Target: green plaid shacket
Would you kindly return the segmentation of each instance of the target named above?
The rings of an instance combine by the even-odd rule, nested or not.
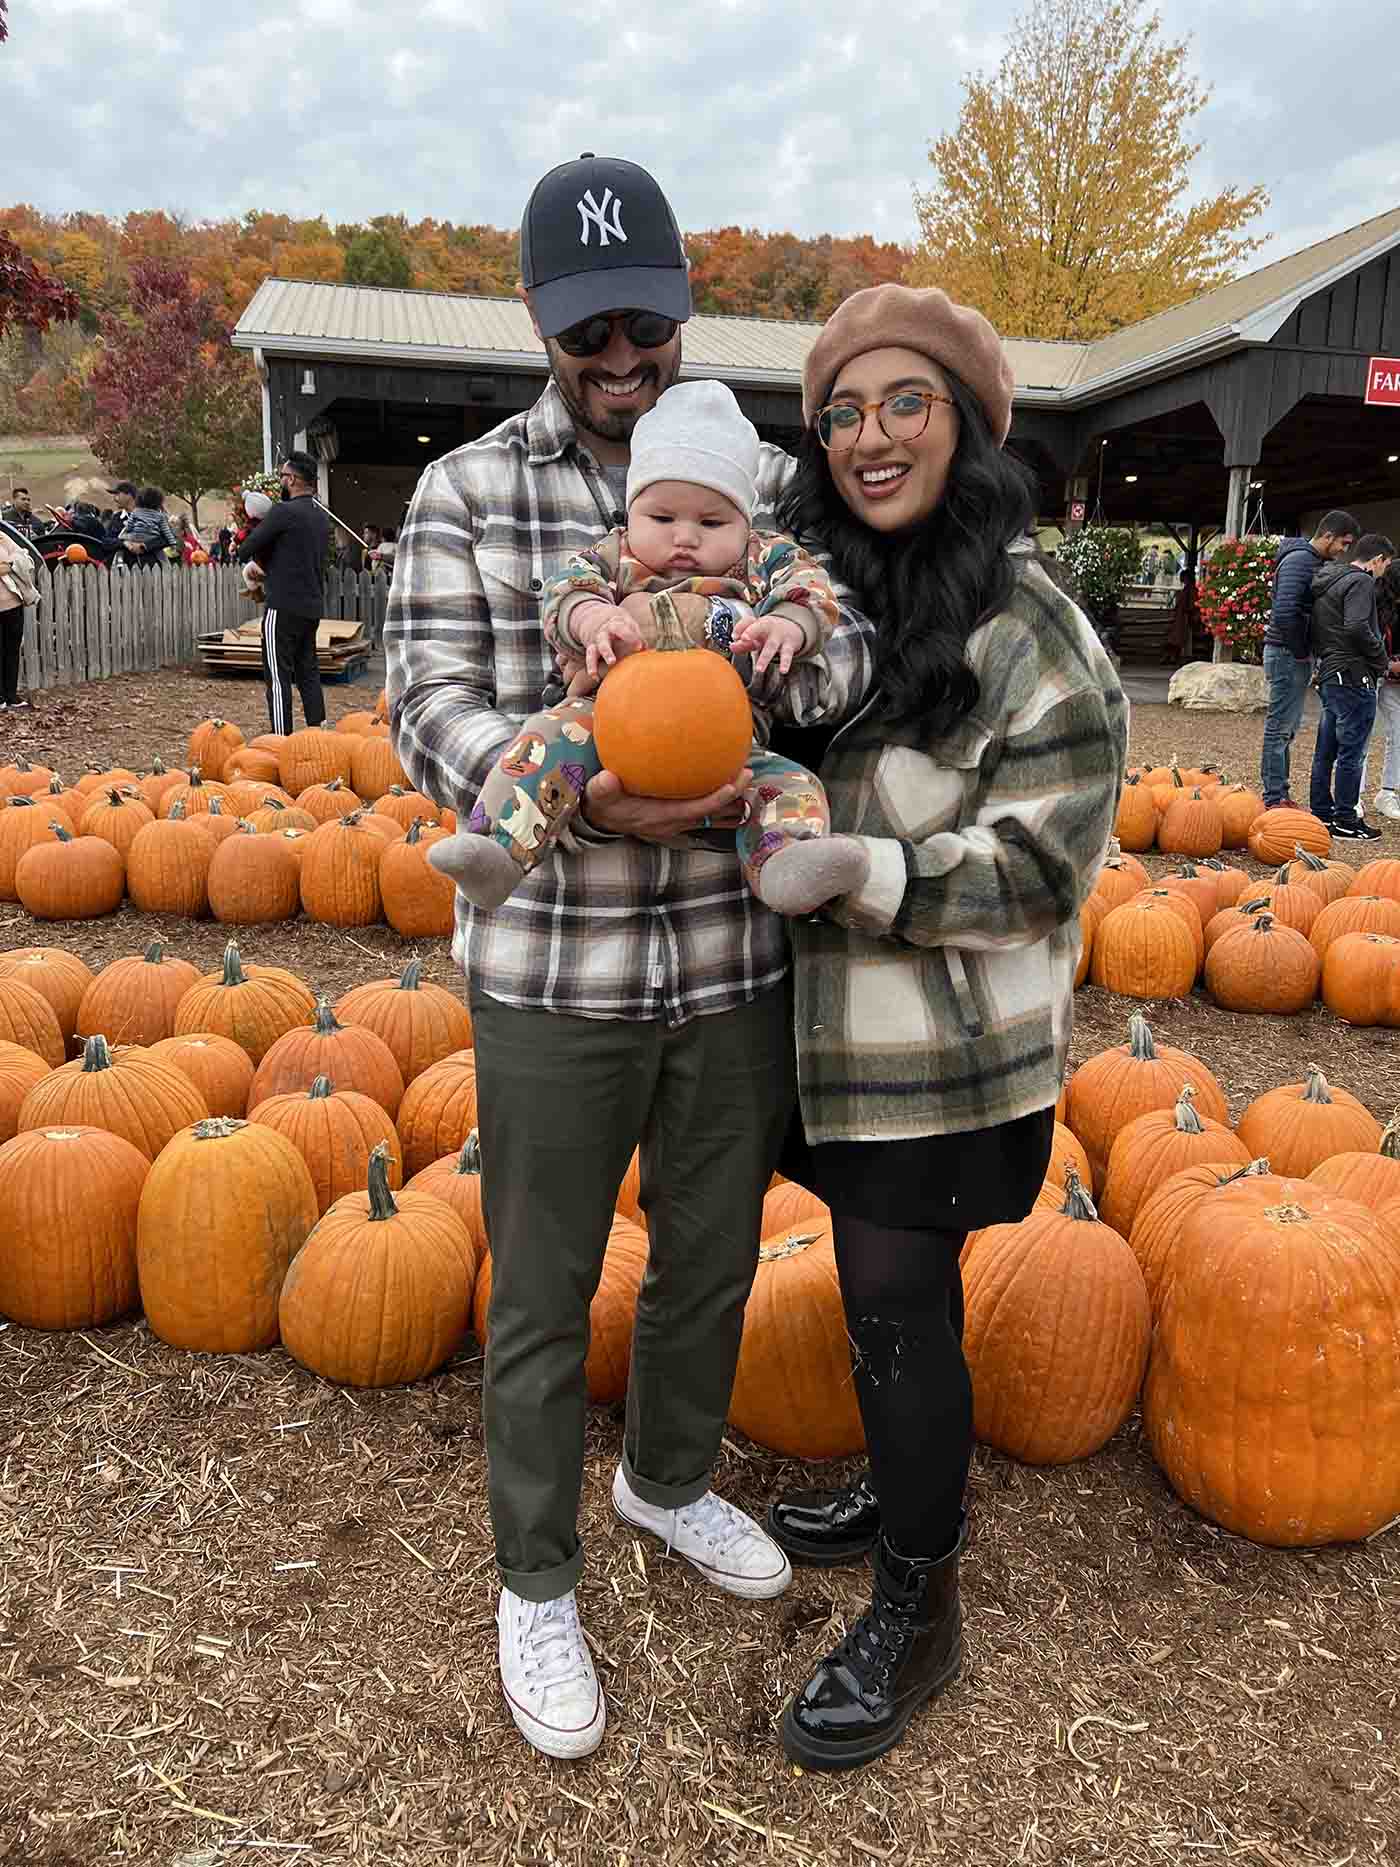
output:
[[[974,632],[967,651],[982,684],[978,705],[948,735],[930,744],[859,714],[834,740],[821,767],[835,830],[859,835],[869,848],[871,874],[863,889],[793,928],[799,1080],[805,1130],[809,1141],[902,1139],[990,1127],[1047,1108],[1057,1098],[1071,1030],[1073,977],[1081,945],[1077,912],[1092,885],[1110,837],[1126,757],[1127,703],[1112,665],[1083,614],[1028,562],[1006,609]]]

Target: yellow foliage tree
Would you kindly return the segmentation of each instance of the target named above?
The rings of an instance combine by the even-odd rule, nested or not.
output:
[[[1140,0],[1036,0],[1014,27],[1010,44],[995,75],[967,77],[958,127],[929,146],[938,183],[926,193],[914,191],[922,236],[907,275],[912,284],[941,284],[954,298],[977,306],[1006,336],[1085,341],[1170,307],[1228,279],[1264,242],[1242,231],[1269,202],[1263,187],[1227,188],[1209,200],[1189,204],[1190,167],[1202,145],[1189,139],[1190,127],[1210,95],[1189,73],[1187,43],[1165,41],[1157,13],[1144,18]]]

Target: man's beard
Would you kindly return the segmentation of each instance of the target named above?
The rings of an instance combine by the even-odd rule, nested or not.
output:
[[[637,422],[647,410],[620,410],[615,413],[595,414],[575,393],[556,366],[555,345],[547,342],[553,380],[577,430],[612,443],[628,443]],[[681,360],[678,349],[670,360],[670,370],[665,372],[656,364],[643,365],[640,372],[644,381],[654,381],[657,386],[657,398],[678,379]]]

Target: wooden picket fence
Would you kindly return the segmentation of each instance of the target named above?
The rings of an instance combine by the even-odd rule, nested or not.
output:
[[[125,672],[152,672],[166,665],[196,663],[198,638],[235,628],[258,615],[258,608],[245,596],[239,568],[229,565],[173,567],[163,570],[109,570],[92,564],[60,567],[49,576],[40,605],[27,612],[21,655],[21,683],[28,692],[80,684]],[[326,576],[324,615],[360,621],[376,647],[381,639],[389,585],[385,577],[334,569]]]

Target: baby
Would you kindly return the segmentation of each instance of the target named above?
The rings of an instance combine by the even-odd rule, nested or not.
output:
[[[677,622],[689,646],[725,655],[750,654],[760,674],[775,660],[783,676],[797,663],[818,664],[837,618],[837,607],[826,573],[788,536],[751,530],[760,440],[727,387],[716,382],[675,384],[635,426],[627,486],[627,524],[576,556],[545,590],[544,633],[557,654],[595,676],[621,657],[674,638]],[[429,857],[478,908],[496,909],[552,851],[581,808],[586,784],[601,768],[593,737],[592,702],[578,691],[591,682],[576,678],[564,703],[528,718],[489,774],[463,833],[434,846]],[[847,839],[830,839],[827,800],[819,780],[802,767],[759,748],[745,761],[752,777],[741,796],[748,813],[736,839],[745,878],[758,899],[781,914],[803,914],[859,883],[861,851]]]
[[[251,526],[255,526],[271,509],[274,502],[267,493],[246,488],[241,494],[242,504]],[[251,560],[242,566],[242,580],[245,593],[254,600],[263,601],[265,589],[265,568],[255,560]]]

